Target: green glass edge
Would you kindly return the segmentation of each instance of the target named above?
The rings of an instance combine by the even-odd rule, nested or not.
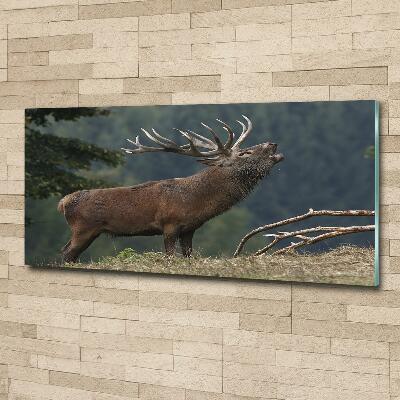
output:
[[[379,170],[379,102],[375,100],[375,150],[374,154],[375,158],[375,242],[374,281],[375,286],[378,286],[380,282],[379,265],[379,232],[380,228],[379,223],[379,185],[379,179],[380,175]]]

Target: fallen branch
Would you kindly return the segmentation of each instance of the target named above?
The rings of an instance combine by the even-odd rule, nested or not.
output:
[[[242,251],[247,241],[251,238],[259,233],[275,228],[296,222],[308,219],[315,216],[374,216],[376,212],[368,210],[345,210],[341,211],[331,210],[316,210],[310,209],[307,213],[287,219],[283,220],[273,223],[262,226],[253,230],[248,233],[243,237],[234,253],[234,257],[237,257]]]
[[[282,240],[292,237],[294,237],[302,240],[296,243],[292,243],[288,246],[274,252],[272,255],[281,254],[306,245],[310,245],[329,238],[360,232],[373,231],[376,227],[373,225],[367,225],[365,226],[335,227],[319,227],[304,229],[292,232],[280,232],[277,234],[273,234],[263,235],[274,237],[273,241],[263,248],[257,251],[254,255],[260,255],[264,253]],[[320,232],[323,231],[327,231],[329,232],[313,237],[305,236],[304,233]]]

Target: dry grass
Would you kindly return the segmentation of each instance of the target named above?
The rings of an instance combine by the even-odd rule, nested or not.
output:
[[[148,253],[140,254],[131,249],[126,249],[114,257],[107,257],[98,262],[87,264],[68,264],[63,267],[81,269],[123,271],[216,277],[239,278],[267,280],[293,281],[374,286],[374,250],[370,248],[365,248],[346,246],[317,254],[309,253],[305,254],[293,253],[282,255],[243,256],[236,258],[216,258],[195,256],[189,259],[181,257],[169,257],[162,253]]]

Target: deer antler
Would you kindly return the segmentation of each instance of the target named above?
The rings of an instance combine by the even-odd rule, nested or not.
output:
[[[175,128],[188,142],[186,145],[179,145],[175,142],[161,135],[153,128],[152,133],[142,128],[142,131],[149,139],[160,147],[147,146],[140,143],[139,136],[137,136],[135,142],[127,138],[128,142],[134,145],[133,149],[122,148],[127,154],[136,154],[150,152],[170,152],[195,157],[202,157],[201,161],[214,160],[221,156],[227,157],[231,154],[233,149],[238,147],[241,142],[248,136],[252,128],[251,122],[247,117],[243,115],[248,124],[247,128],[243,122],[238,121],[242,128],[242,132],[238,140],[234,144],[234,139],[235,135],[231,127],[226,123],[218,119],[216,120],[223,125],[223,129],[228,133],[228,139],[224,144],[212,128],[202,122],[200,123],[212,134],[213,141],[191,130],[182,130]],[[207,149],[207,151],[202,151],[199,149]]]

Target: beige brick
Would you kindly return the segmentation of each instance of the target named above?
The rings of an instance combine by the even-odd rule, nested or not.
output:
[[[178,387],[196,390],[200,390],[212,392],[222,392],[222,378],[217,376],[203,375],[192,373],[183,373],[179,372],[149,369],[126,366],[126,379],[129,381],[133,381],[143,383],[161,385],[169,387]]]
[[[216,360],[222,360],[222,345],[218,344],[181,341],[174,341],[173,348],[173,354],[175,355],[189,357],[195,357]]]
[[[394,13],[390,14],[365,15],[361,15],[350,17],[346,16],[342,17],[325,18],[310,20],[312,19],[293,19],[293,37],[316,37],[347,34],[362,32],[384,31],[396,29],[399,27],[400,21],[399,17]]]
[[[308,36],[294,37],[292,39],[292,53],[311,53],[315,52],[318,53],[331,51],[346,50],[352,49],[352,34],[348,33],[344,34],[330,35],[325,35],[306,37]]]
[[[186,30],[151,32],[140,32],[139,37],[139,47],[145,47],[161,45],[186,44],[220,42],[232,42],[235,38],[235,31],[233,27],[227,26],[221,26],[223,27],[209,28],[201,28]]]
[[[221,78],[221,86],[223,91],[237,91],[244,90],[250,88],[260,89],[261,88],[268,88],[272,86],[272,73],[249,73],[247,74],[223,74]]]
[[[99,362],[108,364],[125,365],[167,370],[173,370],[173,356],[169,354],[164,354],[132,352],[99,349],[81,348],[81,361],[88,362]]]
[[[49,370],[59,371],[63,372],[78,373],[80,372],[80,360],[73,360],[60,358],[56,358],[47,356],[39,355],[38,358],[38,366],[40,369]]]
[[[10,365],[8,367],[8,378],[15,380],[20,380],[45,384],[49,384],[49,371],[35,368],[24,367],[20,366]]]
[[[224,296],[191,295],[190,295],[188,296],[188,309],[217,311],[236,312],[258,314],[288,316],[291,312],[291,306],[289,302],[271,300],[253,299],[247,299]]]
[[[35,8],[16,10],[8,10],[0,11],[0,19],[3,24],[28,23],[46,22],[53,21],[68,20],[72,20],[77,19],[78,15],[78,10],[77,6],[73,5],[61,5],[54,7],[45,7]]]
[[[103,47],[105,48],[87,49],[66,50],[54,51],[49,51],[49,65],[66,64],[80,64],[83,60],[87,63],[103,63],[124,62],[135,63],[138,59],[137,49],[132,47],[127,47],[109,48]]]
[[[0,363],[3,364],[10,364],[20,366],[28,366],[29,364],[29,353],[25,352],[9,350],[9,349],[0,348]]]
[[[45,23],[27,24],[15,24],[9,25],[9,38],[24,38],[46,36],[50,36],[78,34],[89,34],[109,36],[111,33],[124,32],[133,32],[138,30],[138,17],[124,17],[122,18],[106,18],[87,20],[62,21]]]
[[[344,100],[348,99],[355,100],[384,100],[388,98],[388,91],[387,86],[383,85],[350,85],[346,86],[332,86],[330,92],[330,100]]]
[[[354,357],[378,358],[389,359],[389,344],[382,342],[361,340],[341,339],[331,338],[331,353],[338,355],[344,355]]]
[[[123,62],[117,62],[115,63],[97,63],[93,65],[93,78],[116,78],[137,77],[138,75],[138,62],[133,63]]]
[[[165,61],[171,61],[181,59],[192,59],[192,48],[190,44],[182,44],[184,45],[162,46],[157,46],[142,48],[139,49],[139,62]]]
[[[213,360],[207,359],[186,357],[174,356],[174,370],[178,372],[185,373],[195,373],[208,375],[215,376],[222,376],[222,361]]]
[[[227,327],[236,328],[239,326],[239,314],[235,313],[206,311],[184,310],[180,310],[174,311],[165,309],[153,308],[146,308],[142,307],[139,312],[139,320],[146,322],[160,322],[170,324],[180,325],[187,326],[185,325],[221,328]]]
[[[339,68],[371,67],[383,65],[389,63],[391,56],[390,49],[372,49],[363,50],[358,49],[354,50],[350,50],[332,51],[324,53],[299,53],[293,54],[293,65],[292,69],[301,70],[326,69]]]
[[[187,12],[200,12],[220,10],[221,8],[221,1],[217,0],[172,0],[172,13]]]
[[[93,94],[114,93],[122,93],[123,89],[123,83],[122,79],[92,79],[88,80],[79,80],[79,94]]]
[[[224,378],[224,393],[230,393],[239,396],[246,396],[257,397],[263,396],[267,393],[270,398],[276,398],[276,384],[272,382],[266,382],[249,380],[241,379],[234,379]]]
[[[191,92],[207,90],[212,91],[218,91],[220,88],[220,77],[216,76],[194,76],[190,77],[181,77],[159,78],[140,78],[124,79],[124,92],[127,93],[154,92],[171,92],[175,91],[182,92]]]
[[[240,314],[240,329],[252,330],[261,331],[271,332],[286,333],[290,333],[291,329],[291,321],[289,317],[279,317],[263,315],[249,314]]]
[[[74,344],[68,344],[35,339],[27,337],[15,337],[1,336],[2,344],[2,348],[7,348],[11,350],[32,352],[36,354],[45,355],[51,357],[71,359],[79,360],[79,346]]]
[[[93,398],[90,392],[86,392],[82,390],[73,389],[69,388],[63,388],[56,386],[51,385],[47,385],[36,383],[17,380],[12,380],[10,386],[9,393],[16,398],[21,398],[25,399],[30,397],[37,399],[52,399],[67,400],[73,398],[83,400],[92,400]]]
[[[391,47],[398,47],[399,39],[400,41],[399,31],[395,30],[390,30],[386,31],[369,32],[357,33],[353,34],[353,47],[356,49],[369,49]]]
[[[308,335],[313,335],[329,337],[345,338],[361,340],[375,340],[378,336],[382,341],[393,342],[400,341],[400,330],[398,326],[388,325],[371,324],[339,321],[319,321],[294,319],[292,323],[293,332],[297,334]]]
[[[342,390],[335,388],[334,389],[328,388],[316,388],[291,385],[280,385],[278,388],[278,396],[287,399],[309,398],[333,400],[335,399],[346,400],[360,400],[364,399],[373,400],[390,400],[389,394],[377,393],[371,393],[349,390]]]
[[[30,296],[10,294],[9,299],[9,307],[22,309],[25,308],[41,311],[51,311],[75,314],[91,314],[93,311],[93,305],[92,301],[80,300],[58,299],[54,298]]]
[[[329,370],[377,374],[388,374],[388,360],[380,359],[374,359],[333,355],[325,354],[317,354],[301,352],[296,352],[277,350],[276,355],[276,362],[278,366],[283,366],[299,368],[307,368]]]
[[[272,37],[266,40],[243,42],[217,43],[211,46],[203,47],[200,52],[197,47],[193,48],[194,57],[199,58],[231,58],[236,57],[241,58],[246,57],[244,58],[251,57],[254,53],[260,56],[264,55],[289,54],[291,50],[291,37]]]
[[[220,102],[220,93],[216,92],[183,92],[179,93],[172,93],[172,104],[215,104]]]
[[[60,327],[71,328],[79,329],[79,315],[66,314],[33,310],[16,309],[6,308],[0,308],[0,319],[3,320],[23,323],[32,324],[36,324],[47,325],[56,327]],[[13,274],[9,273],[10,277]]]
[[[231,73],[235,72],[236,66],[236,61],[233,59],[225,59],[223,60],[214,60],[210,61],[196,60],[178,60],[174,62],[151,62],[141,63],[140,76],[147,77],[174,76],[206,75],[218,75],[222,73]]]
[[[283,39],[291,36],[291,27],[290,23],[264,24],[265,23],[261,24],[240,25],[236,27],[236,40],[238,41],[267,40],[272,38],[273,36],[277,41],[279,38]]]
[[[311,369],[277,367],[276,369],[277,381],[282,384],[292,385],[307,386],[336,389],[358,391],[366,393],[377,392],[381,394],[383,393],[387,393],[389,388],[389,377],[384,375],[364,374],[350,372],[317,370]]]
[[[225,280],[204,280],[197,278],[187,278],[183,279],[170,276],[169,277],[141,276],[139,281],[140,285],[140,290],[155,291],[159,290],[180,293],[233,296],[253,298],[263,299],[284,300],[289,300],[291,292],[289,286],[271,282],[267,285],[257,282],[223,281]]]
[[[0,109],[9,110],[7,109],[13,110],[11,109],[22,108],[32,108],[36,106],[36,102],[34,97],[28,96],[3,96],[5,97],[0,97]],[[6,192],[2,192],[2,194],[18,194],[16,193]],[[7,189],[8,189],[12,190],[12,188],[8,185]],[[22,193],[17,193],[20,194],[24,194]]]
[[[384,324],[399,325],[400,323],[399,316],[400,310],[399,308],[377,307],[362,306],[358,306],[349,305],[347,308],[347,317],[350,321],[371,323],[380,324]]]
[[[123,320],[107,318],[92,317],[88,317],[82,316],[81,319],[81,330],[83,331],[103,333],[118,334],[125,334],[125,321]]]
[[[275,371],[280,367],[272,367],[267,365],[259,364],[243,364],[229,361],[224,363],[224,380],[227,378],[242,380],[251,380],[256,381],[264,381],[275,382],[277,378]]]
[[[178,293],[154,292],[145,292],[141,291],[139,295],[139,305],[142,307],[170,308],[171,309],[187,309],[187,295]]]
[[[111,47],[114,48],[121,47],[121,43],[125,47],[138,47],[138,34],[135,32],[125,32],[109,31],[111,32],[105,31],[93,32],[93,48],[107,48]]]
[[[265,347],[270,348],[288,350],[295,350],[318,353],[320,352],[324,353],[329,352],[330,347],[330,343],[329,339],[322,337],[313,337],[287,334],[283,334],[229,329],[224,329],[224,344],[232,346],[245,346],[257,348],[261,348]]]
[[[191,25],[193,28],[204,27],[211,27],[227,25],[240,25],[258,23],[276,23],[289,21],[291,17],[291,11],[290,6],[273,6],[269,7],[246,8],[239,10],[227,10],[207,12],[195,14],[192,14],[191,21]]]
[[[400,117],[400,101],[398,100],[390,100],[389,103],[389,117]]]
[[[9,0],[7,1],[2,1],[0,8],[3,10],[9,10],[30,8],[45,7],[64,5],[72,5],[77,4],[77,0]]]
[[[389,121],[389,134],[392,135],[400,135],[400,118],[390,118]]]
[[[171,1],[165,0],[151,0],[144,2],[121,2],[113,4],[105,4],[83,5],[79,7],[79,15],[80,19],[110,18],[124,17],[148,15],[161,14],[167,13],[171,11]]]
[[[148,400],[152,400],[156,399],[161,400],[168,400],[172,399],[177,400],[186,400],[185,394],[185,390],[178,388],[172,388],[163,386],[143,384],[140,384],[139,395],[140,399]]]
[[[371,0],[353,0],[352,5],[352,11],[353,15],[362,14],[373,14],[384,13],[397,12],[400,10],[398,2],[395,0],[386,0],[388,1],[379,0],[375,1]]]
[[[337,69],[306,71],[280,72],[273,72],[273,86],[305,86],[328,85],[367,85],[383,85],[387,84],[387,69],[383,67],[377,68],[359,68]]]
[[[56,327],[43,326],[39,325],[37,328],[37,338],[40,339],[68,343],[73,343],[78,344],[80,341],[80,331],[77,329],[60,328]]]
[[[152,93],[148,94],[123,94],[87,95],[79,95],[79,106],[90,106],[95,107],[106,106],[120,106],[121,104],[128,105],[158,105],[171,104],[171,95],[166,93]]]
[[[69,94],[78,93],[78,81],[74,80],[44,80],[42,81],[36,81],[14,82],[8,82],[0,83],[0,88],[3,93],[9,95],[28,95],[34,92],[38,95],[58,93],[63,94]]]
[[[0,40],[0,68],[7,68],[7,40]]]
[[[35,38],[19,39],[12,39],[8,41],[8,51],[13,53],[20,52],[48,51],[51,50],[78,49],[92,48],[93,43],[92,35],[88,34],[83,35],[75,35],[55,36]]]
[[[393,256],[400,256],[400,240],[391,240],[390,243],[390,255]]]
[[[233,91],[227,91],[221,93],[221,102],[231,102],[235,103],[242,102],[279,102],[292,101],[296,102],[309,101],[321,101],[328,100],[329,96],[329,87],[325,86],[312,86],[308,87],[280,87],[262,88],[256,93],[254,89],[239,91],[241,92]]]
[[[23,137],[25,133],[24,130],[24,126],[21,124],[11,124],[3,123],[5,124],[0,124],[0,137],[5,138],[12,138]]]
[[[274,55],[272,56],[256,56],[249,58],[241,58],[237,60],[237,73],[259,72],[263,72],[286,71],[292,69],[292,57],[288,55]]]
[[[39,108],[43,108],[62,107],[66,108],[73,107],[78,107],[78,94],[49,94],[45,95],[37,96],[36,101],[36,106]]]
[[[222,329],[217,328],[199,327],[183,326],[171,325],[156,323],[148,323],[140,321],[127,321],[127,335],[130,336],[156,338],[198,342],[211,343],[222,343]]]
[[[316,303],[292,302],[293,309],[292,313],[294,318],[306,319],[321,320],[337,320],[339,321],[346,320],[346,306],[340,304],[336,305],[332,304]]]
[[[334,1],[330,1],[305,4],[298,4],[293,5],[292,10],[292,17],[294,20],[299,19],[307,19],[309,20],[325,18],[331,18],[343,16],[347,16],[351,15],[351,5],[352,5],[350,0],[338,0]]]
[[[88,377],[98,378],[102,379],[113,380],[125,380],[125,366],[112,364],[85,362],[81,362],[81,375]]]
[[[89,64],[77,64],[73,65],[61,65],[39,66],[17,67],[8,68],[8,77],[10,81],[42,80],[69,79],[84,79],[91,78],[93,73],[93,66]]]
[[[113,304],[98,302],[94,302],[94,315],[100,317],[107,317],[112,318],[133,320],[137,320],[139,314],[137,306],[128,305],[124,304]]]
[[[172,354],[172,341],[165,339],[142,337],[128,336],[122,335],[102,334],[96,333],[82,332],[81,337],[81,346],[86,347],[135,352],[153,352],[167,354]]]
[[[139,17],[139,31],[161,31],[165,30],[186,29],[190,28],[190,13],[184,13],[182,14],[168,14],[164,15],[144,16]]]
[[[17,66],[40,65],[48,65],[48,52],[23,52],[21,53],[10,53],[8,56],[8,66]]]
[[[400,82],[400,65],[389,65],[388,68],[388,77],[389,83],[398,82]]]
[[[71,285],[60,284],[54,278],[54,282],[35,282],[18,280],[10,282],[10,291],[16,294],[29,294],[39,296],[45,294],[50,297],[60,298],[64,298],[72,300],[85,300],[99,302],[103,303],[104,302],[115,304],[124,304],[138,306],[138,292],[134,290],[129,290],[94,287],[86,287],[83,285],[87,282],[69,282]],[[116,283],[110,282],[110,286]]]
[[[106,393],[112,395],[130,397],[138,397],[138,384],[119,380],[113,380],[84,376],[77,374],[65,373],[53,371],[50,371],[50,384],[60,387],[66,387],[88,391]]]
[[[0,123],[23,123],[24,121],[24,110],[0,110]]]
[[[276,359],[276,353],[275,349],[269,348],[257,348],[238,346],[233,346],[225,345],[223,351],[223,358],[224,362],[231,362],[249,364],[275,365]]]

